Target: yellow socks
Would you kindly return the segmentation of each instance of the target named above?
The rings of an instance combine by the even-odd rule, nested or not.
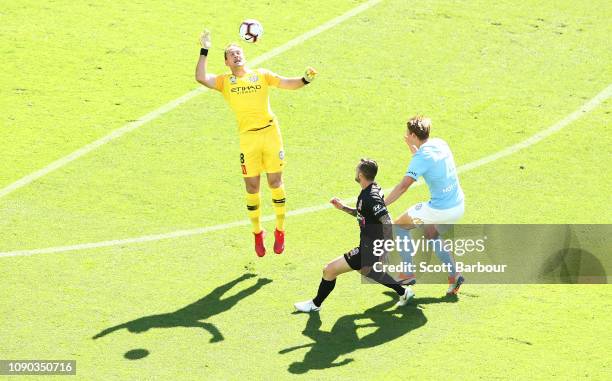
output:
[[[253,231],[256,235],[262,231],[260,219],[261,214],[260,203],[260,194],[258,193],[252,194],[248,192],[246,196],[247,210],[248,216],[252,223]]]
[[[279,186],[281,187],[275,188],[271,188],[271,192],[273,204],[276,216],[276,229],[280,231],[285,231],[285,214],[286,210],[285,201],[285,192],[284,185]]]
[[[277,188],[271,188],[271,192],[274,209],[276,217],[276,229],[283,232],[285,228],[285,215],[286,211],[285,200],[285,190],[283,185]],[[261,200],[260,193],[251,194],[247,192],[246,196],[247,210],[248,216],[252,222],[253,232],[257,234],[262,231],[261,223],[260,219],[261,215],[261,207],[260,209]]]

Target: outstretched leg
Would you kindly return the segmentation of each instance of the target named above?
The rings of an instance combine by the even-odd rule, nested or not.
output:
[[[319,308],[323,302],[334,289],[337,276],[347,272],[352,271],[352,269],[347,262],[343,255],[342,255],[325,265],[323,269],[323,274],[316,297],[313,299],[313,303]]]
[[[305,312],[318,311],[324,301],[334,289],[336,281],[336,277],[339,275],[353,270],[344,256],[340,256],[335,259],[324,266],[322,279],[319,285],[316,297],[312,300],[300,302],[294,304],[295,308],[299,311]],[[358,247],[352,251],[358,250]]]
[[[382,271],[375,271],[371,268],[367,267],[362,269],[361,272],[363,275],[395,291],[398,295],[402,296],[405,291],[403,287],[388,274]]]

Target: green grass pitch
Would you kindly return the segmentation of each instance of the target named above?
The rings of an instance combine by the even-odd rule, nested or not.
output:
[[[323,264],[354,246],[358,236],[354,220],[334,210],[328,209],[287,217],[287,251],[281,256],[254,257],[248,224],[179,238],[29,256],[0,257],[0,359],[77,359],[77,380],[381,379],[610,379],[612,287],[605,285],[465,285],[456,302],[442,298],[444,285],[419,285],[414,303],[397,311],[385,288],[361,284],[358,275],[344,275],[319,315],[293,314],[293,302],[314,296]],[[281,123],[288,160],[285,176],[289,211],[324,204],[333,196],[350,199],[360,191],[353,181],[355,162],[361,157],[374,157],[380,164],[379,182],[386,190],[400,180],[410,157],[402,140],[406,118],[419,112],[433,117],[433,134],[449,141],[459,165],[467,164],[520,142],[558,122],[609,86],[612,78],[611,27],[612,7],[610,1],[423,1],[384,0],[260,65],[283,75],[298,76],[308,64],[321,72],[316,82],[297,92],[274,90],[270,102]],[[26,0],[7,2],[0,8],[0,124],[0,189],[196,88],[193,74],[199,47],[196,39],[204,25],[214,32],[209,70],[223,72],[222,47],[237,38],[237,27],[244,18],[258,18],[266,28],[263,40],[244,49],[250,60],[362,4],[363,0],[250,2],[244,1],[42,2]],[[220,95],[208,91],[156,119],[0,199],[0,253],[113,240],[214,226],[246,219],[235,118]],[[612,223],[610,103],[610,99],[536,145],[460,174],[468,205],[462,223]],[[392,216],[428,196],[425,186],[411,190],[391,208]],[[264,215],[273,214],[268,188],[263,187]],[[264,224],[271,233],[273,221]]]

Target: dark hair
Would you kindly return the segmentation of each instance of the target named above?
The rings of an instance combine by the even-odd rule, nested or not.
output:
[[[430,131],[431,127],[431,119],[420,115],[419,116],[415,116],[410,119],[407,124],[409,132],[413,133],[421,140],[425,140],[429,138]]]
[[[363,174],[365,178],[369,181],[374,181],[377,174],[378,168],[376,161],[366,158],[361,158],[357,168],[359,172]]]

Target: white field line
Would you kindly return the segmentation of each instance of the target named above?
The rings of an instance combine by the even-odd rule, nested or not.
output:
[[[518,151],[537,143],[567,126],[577,120],[597,107],[602,103],[612,96],[612,84],[609,84],[607,87],[579,108],[564,118],[553,125],[537,133],[524,141],[508,147],[498,152],[469,163],[458,168],[459,171],[465,171],[482,166],[488,163],[513,154]]]
[[[0,190],[0,198],[1,198],[17,190],[87,154],[96,149],[128,133],[169,112],[207,90],[205,87],[199,87],[141,117],[137,120],[129,123],[113,131],[107,135],[93,142],[86,145],[81,148],[10,184]],[[325,31],[368,9],[383,0],[370,0],[327,22],[295,38],[276,48],[257,57],[250,62],[251,65],[256,66],[283,53],[288,50]]]
[[[187,230],[181,230],[168,233],[130,238],[72,245],[37,249],[11,251],[0,253],[0,258],[5,257],[27,256],[39,254],[47,254],[96,248],[126,245],[127,244],[148,242],[181,237],[205,234],[210,232],[229,229],[250,224],[248,219],[235,222]],[[458,167],[459,173],[471,170],[513,154],[534,144],[557,132],[591,111],[603,102],[612,96],[612,84],[611,84],[581,107],[558,122],[523,141],[488,156]],[[331,208],[331,204],[326,204],[303,208],[287,212],[287,216],[297,216],[312,213]],[[262,218],[263,221],[272,221],[275,217],[271,215]],[[422,185],[421,181],[414,185]]]

